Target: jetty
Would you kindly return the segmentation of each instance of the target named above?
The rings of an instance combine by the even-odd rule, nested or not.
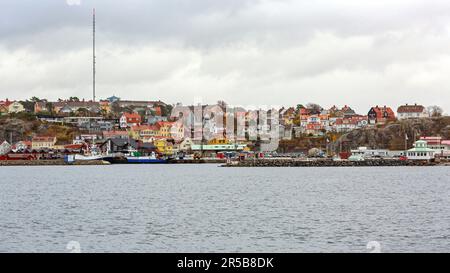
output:
[[[422,161],[387,159],[372,159],[361,161],[352,161],[344,160],[336,161],[329,159],[307,159],[303,160],[295,159],[249,159],[251,160],[233,161],[220,166],[225,167],[372,167],[393,166],[391,167],[400,166],[449,166],[449,163],[429,161]]]

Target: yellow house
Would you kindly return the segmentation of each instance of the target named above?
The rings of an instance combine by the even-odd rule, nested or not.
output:
[[[225,138],[220,139],[216,138],[215,139],[211,139],[213,140],[208,141],[208,145],[218,145],[229,144],[232,142]]]
[[[4,105],[0,105],[0,115],[5,114],[7,114],[9,112],[9,108],[8,107]]]
[[[159,132],[159,128],[158,126],[148,125],[144,125],[140,126],[132,126],[129,131],[129,136],[134,139],[139,140],[146,142],[151,142],[154,138],[158,136]]]
[[[160,121],[161,122],[157,122],[156,125],[159,126],[159,131],[158,136],[161,137],[167,137],[167,138],[171,137],[171,128],[173,124],[172,122],[168,122]]]
[[[57,141],[56,137],[33,137],[32,142],[32,149],[37,149],[35,150],[47,148],[48,149],[52,149],[54,148]]]
[[[16,101],[16,102],[11,103],[8,108],[10,114],[11,113],[15,113],[24,112],[25,110],[24,106],[20,103]]]
[[[173,155],[174,151],[173,150],[173,145],[172,143],[167,141],[164,139],[159,139],[154,141],[154,144],[157,149],[158,152],[164,155]]]
[[[101,110],[106,111],[104,112],[109,113],[111,112],[111,108],[110,103],[108,100],[103,100],[101,101],[100,102],[100,106]]]

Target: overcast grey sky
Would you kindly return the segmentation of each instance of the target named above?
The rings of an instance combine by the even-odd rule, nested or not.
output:
[[[222,99],[232,104],[249,105],[295,105],[299,103],[316,102],[324,106],[349,104],[361,112],[366,112],[371,105],[387,105],[395,107],[404,103],[438,104],[450,112],[450,1],[446,0],[175,0],[0,0],[0,98],[23,99],[35,96],[53,99],[75,96],[90,98],[92,88],[91,55],[92,7],[97,9],[97,96],[103,99],[113,94],[130,99],[159,99],[171,103],[192,103],[196,97],[206,102],[213,102]]]

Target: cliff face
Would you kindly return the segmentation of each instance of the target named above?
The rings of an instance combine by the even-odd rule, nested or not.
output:
[[[56,136],[59,141],[70,142],[71,144],[73,137],[79,133],[78,129],[73,127],[62,125],[54,125],[41,122],[39,120],[26,118],[18,118],[2,117],[0,120],[0,143],[5,140],[9,142],[12,140],[13,143],[24,140],[29,140],[35,135],[47,135]]]
[[[15,142],[24,139],[28,133],[36,129],[37,121],[27,121],[19,119],[13,118],[2,118],[0,121],[0,142],[6,141],[10,142],[11,138]]]
[[[354,149],[360,146],[366,146],[372,148],[382,149],[401,150],[405,150],[405,134],[408,134],[407,148],[411,148],[414,141],[415,136],[417,140],[422,136],[441,136],[445,139],[450,139],[450,117],[441,117],[437,118],[397,121],[378,128],[362,129],[352,131],[343,135],[336,141],[332,143],[330,148],[336,152],[340,151],[342,146],[342,151],[347,151],[350,149]]]

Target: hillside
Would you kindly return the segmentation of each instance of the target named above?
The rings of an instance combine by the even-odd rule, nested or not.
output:
[[[336,141],[330,145],[331,150],[338,152],[342,144],[342,151],[345,151],[356,148],[360,146],[366,146],[372,148],[398,150],[405,150],[405,134],[408,135],[407,147],[411,149],[415,136],[417,140],[421,136],[441,136],[446,139],[450,139],[450,117],[445,117],[398,121],[388,124],[382,127],[376,128],[361,129],[352,131],[343,135]]]
[[[79,133],[78,129],[73,127],[61,125],[55,125],[42,122],[29,115],[25,116],[7,117],[5,116],[0,118],[0,142],[6,141],[10,142],[11,138],[13,143],[22,140],[29,140],[35,135],[45,135],[56,136],[58,141],[63,142],[71,142],[74,136]]]

